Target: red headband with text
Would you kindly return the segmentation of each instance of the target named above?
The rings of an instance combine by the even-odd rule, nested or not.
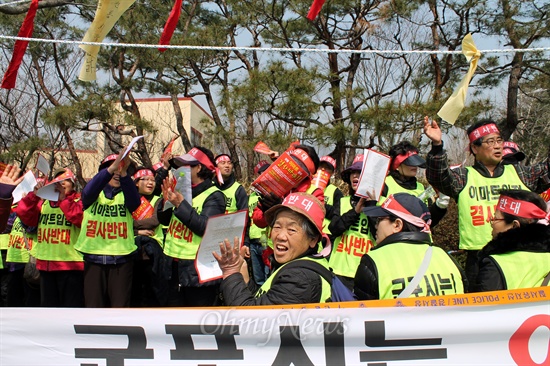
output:
[[[216,165],[220,163],[222,161],[232,162],[231,161],[231,160],[229,156],[227,155],[222,155],[218,157],[215,161]]]
[[[497,210],[508,214],[522,218],[531,219],[548,219],[550,214],[546,212],[539,207],[532,203],[527,201],[519,200],[506,196],[500,196],[498,201]]]
[[[469,139],[470,143],[472,143],[476,140],[484,136],[494,133],[500,134],[500,132],[497,127],[495,123],[489,123],[491,124],[484,125],[476,129],[469,134]]]
[[[415,226],[423,228],[421,232],[429,232],[430,230],[429,224],[420,217],[415,216],[411,213],[396,200],[392,194],[382,203],[381,207],[390,212],[394,215],[410,223]]]
[[[153,177],[154,175],[152,171],[148,169],[143,169],[139,170],[131,177],[135,180],[148,176],[149,176]]]
[[[391,167],[391,170],[395,170],[408,158],[413,155],[417,155],[419,154],[415,151],[407,151],[406,153],[398,155],[393,159]]]

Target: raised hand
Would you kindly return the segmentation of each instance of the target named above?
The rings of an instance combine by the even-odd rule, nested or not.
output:
[[[442,141],[442,133],[436,121],[430,121],[428,116],[425,116],[424,119],[424,127],[423,125],[424,134],[432,141],[433,145],[441,145]]]

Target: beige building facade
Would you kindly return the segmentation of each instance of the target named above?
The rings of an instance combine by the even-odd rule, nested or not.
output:
[[[145,98],[136,100],[142,118],[150,122],[153,127],[152,131],[144,132],[144,140],[147,146],[153,164],[159,162],[161,154],[166,146],[174,137],[179,136],[173,104],[170,98]],[[202,145],[205,135],[213,128],[213,117],[206,111],[192,98],[186,97],[178,99],[183,118],[183,124],[192,145]],[[97,133],[95,139],[97,148],[93,150],[77,150],[82,167],[84,179],[89,179],[97,173],[97,168],[104,157],[111,153],[103,133]],[[55,168],[67,167],[74,169],[70,158],[67,150],[54,152]],[[180,137],[176,138],[173,148],[173,153],[178,155],[185,153]],[[119,109],[120,113],[118,117],[120,121],[119,126],[124,129],[123,121],[125,112]],[[51,160],[51,151],[44,150],[40,153],[47,159]],[[123,144],[130,143],[132,136],[121,136]],[[31,162],[30,166],[34,166],[35,162]]]

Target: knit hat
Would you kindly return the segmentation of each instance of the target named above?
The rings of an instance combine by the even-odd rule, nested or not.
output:
[[[359,154],[357,155],[356,155],[351,165],[343,171],[341,173],[341,177],[343,181],[349,184],[350,184],[350,176],[352,171],[361,171],[363,167],[364,156],[363,154]]]
[[[262,172],[271,164],[265,160],[262,160],[258,162],[258,163],[254,168],[254,174],[257,175],[262,173]]]
[[[281,209],[286,208],[302,215],[315,226],[320,236],[323,236],[323,221],[325,217],[325,207],[315,196],[302,192],[295,192],[297,193],[292,193],[286,196],[282,203],[274,206],[267,210],[264,214],[267,222],[271,225],[273,222],[277,214]]]

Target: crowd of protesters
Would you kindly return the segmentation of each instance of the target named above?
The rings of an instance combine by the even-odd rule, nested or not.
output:
[[[40,182],[16,204],[12,204],[12,193],[23,178],[19,168],[7,164],[0,177],[0,240],[2,252],[1,306],[82,307],[200,307],[319,303],[331,301],[331,283],[312,268],[317,266],[334,273],[358,300],[364,300],[443,295],[544,286],[550,281],[550,233],[548,204],[539,194],[550,189],[550,158],[531,166],[521,164],[525,156],[513,142],[504,142],[494,121],[479,122],[468,128],[469,148],[476,161],[472,166],[450,167],[438,123],[425,118],[424,133],[431,142],[431,149],[424,160],[411,142],[401,141],[389,149],[390,165],[379,200],[370,193],[356,196],[361,175],[370,174],[364,167],[365,158],[361,153],[336,177],[336,160],[329,156],[319,157],[314,147],[295,143],[284,153],[303,163],[305,176],[283,195],[247,190],[235,179],[232,156],[224,153],[215,156],[211,150],[197,145],[181,156],[165,156],[155,167],[137,167],[125,154],[112,154],[103,159],[95,175],[79,193],[74,175],[68,167],[55,171],[50,182]],[[223,274],[221,279],[200,282],[195,261],[209,218],[248,209],[249,219],[242,238],[219,238],[219,252],[212,253]],[[431,230],[445,215],[451,198],[458,204],[459,249],[467,254],[464,269],[432,239]],[[187,167],[190,173],[190,195],[175,188],[171,172]],[[270,155],[272,163],[261,159],[254,168],[255,180],[281,159],[280,153]],[[38,193],[47,184],[53,184],[58,200],[43,200]],[[33,259],[40,278],[32,282],[27,272]],[[346,197],[332,181],[339,177],[348,186]],[[427,187],[417,180],[418,169],[426,169]]]

